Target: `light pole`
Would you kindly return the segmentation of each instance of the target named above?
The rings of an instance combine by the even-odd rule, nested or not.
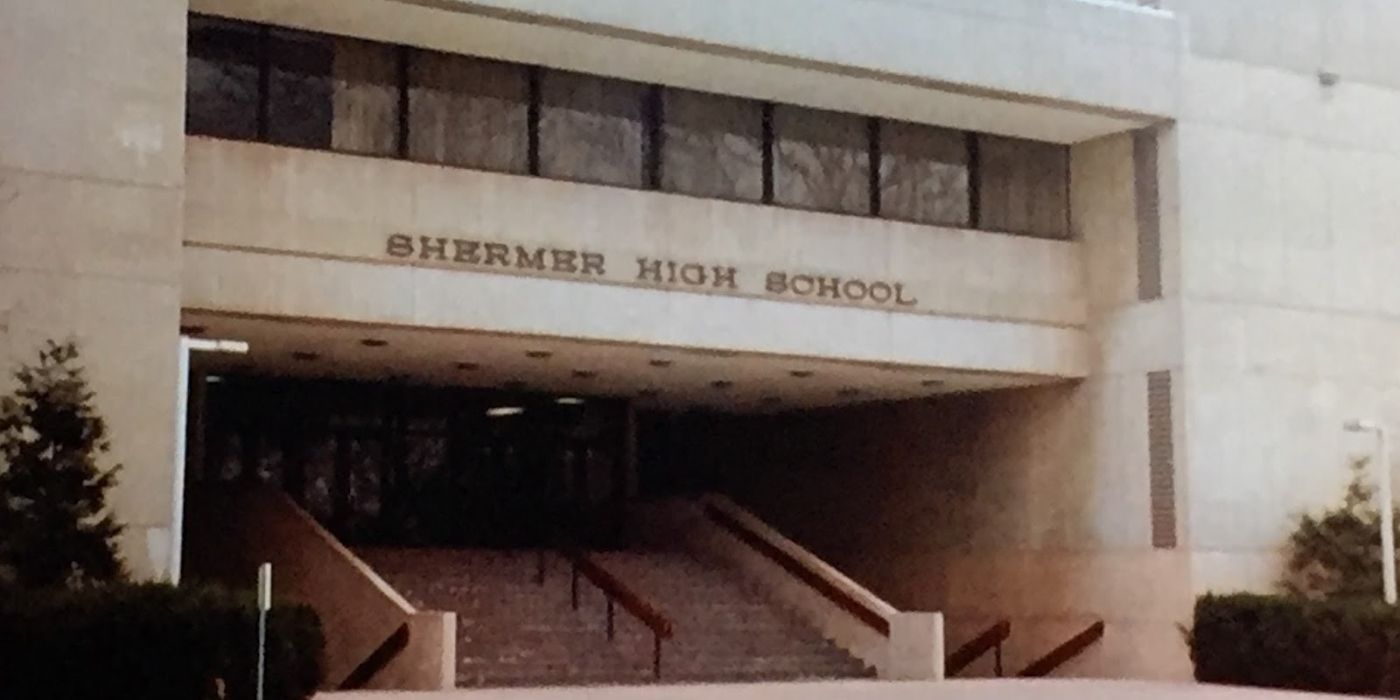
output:
[[[1377,440],[1380,501],[1383,585],[1385,603],[1394,606],[1397,601],[1396,570],[1393,513],[1392,478],[1387,439],[1385,430],[1377,420],[1350,420],[1344,424],[1344,429],[1350,432],[1375,432]]]
[[[179,340],[177,375],[177,400],[175,420],[175,443],[172,485],[172,519],[167,568],[170,584],[179,585],[182,562],[184,504],[186,461],[190,353],[194,351],[238,353],[248,353],[249,345],[244,341],[199,339],[181,336]]]

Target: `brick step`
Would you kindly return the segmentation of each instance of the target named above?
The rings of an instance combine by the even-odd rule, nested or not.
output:
[[[614,641],[605,637],[604,596],[587,582],[581,583],[579,610],[570,605],[569,568],[561,558],[549,556],[544,586],[534,584],[537,562],[535,552],[492,552],[469,550],[370,550],[361,556],[414,604],[424,608],[450,610],[458,613],[458,685],[469,687],[640,684],[652,682],[652,633],[619,607],[616,612]],[[860,677],[872,674],[864,665],[823,638],[819,631],[771,603],[728,572],[675,552],[610,552],[596,555],[598,562],[659,607],[676,624],[676,637],[662,643],[663,682],[718,682]]]

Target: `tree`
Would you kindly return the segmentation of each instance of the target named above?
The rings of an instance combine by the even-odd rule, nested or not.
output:
[[[48,341],[40,352],[38,365],[22,365],[14,374],[19,386],[13,395],[0,398],[0,581],[7,578],[25,588],[75,587],[124,578],[124,567],[117,555],[114,541],[123,529],[106,508],[106,496],[121,466],[101,467],[98,460],[109,451],[106,423],[93,406],[92,396],[74,343]]]
[[[1286,593],[1314,599],[1375,598],[1381,594],[1382,586],[1380,511],[1375,505],[1375,488],[1366,481],[1365,472],[1369,459],[1354,460],[1351,466],[1353,476],[1341,505],[1318,514],[1299,517],[1298,526],[1290,537],[1287,571],[1280,585]]]

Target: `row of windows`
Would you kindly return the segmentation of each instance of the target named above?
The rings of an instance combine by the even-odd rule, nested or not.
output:
[[[1057,238],[1068,237],[1068,151],[1062,146],[718,95],[194,15],[190,20],[187,110],[188,133],[397,158],[480,169],[960,227],[970,227]]]

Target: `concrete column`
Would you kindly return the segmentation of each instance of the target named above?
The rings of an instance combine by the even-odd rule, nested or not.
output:
[[[942,680],[945,675],[944,623],[942,613],[902,612],[891,617],[886,666],[882,669],[881,678],[891,680]]]
[[[109,423],[112,451],[106,463],[124,465],[110,502],[125,529],[121,551],[131,572],[141,578],[161,577],[166,566],[170,535],[175,379],[180,301],[179,278],[183,214],[183,102],[187,3],[182,0],[67,0],[63,2],[0,2],[0,391],[9,390],[10,372],[17,362],[34,360],[45,338],[77,340],[100,411]]]

